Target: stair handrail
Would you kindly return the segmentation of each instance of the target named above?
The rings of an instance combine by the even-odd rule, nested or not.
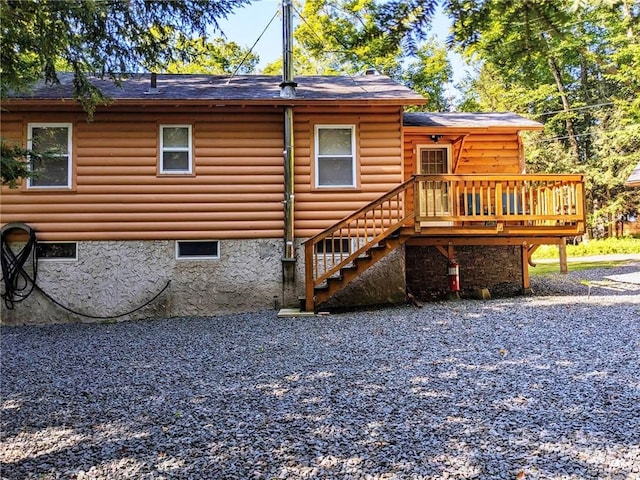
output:
[[[415,180],[413,176],[403,183],[332,225],[304,242],[305,252],[305,282],[307,298],[311,298],[315,287],[347,265],[351,263],[359,256],[386,238],[413,217],[413,213],[407,208],[406,201],[403,207],[403,214],[396,219],[381,233],[373,237],[351,254],[335,264],[328,270],[314,279],[314,267],[313,260],[315,247],[321,242],[356,220],[365,219],[368,213],[390,200],[400,195],[414,186]]]

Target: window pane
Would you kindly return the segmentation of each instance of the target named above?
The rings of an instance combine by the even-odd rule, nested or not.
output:
[[[352,155],[352,130],[349,128],[322,128],[318,130],[318,137],[319,155]]]
[[[188,152],[163,152],[163,171],[189,171],[189,157]]]
[[[193,257],[209,257],[214,258],[218,257],[218,249],[219,245],[218,241],[192,241],[194,242],[186,241],[178,241],[178,258]]]
[[[189,142],[189,129],[185,127],[163,127],[163,148],[188,148]]]
[[[57,154],[68,154],[68,127],[33,127],[31,131],[32,135],[32,150],[38,152],[47,152]]]
[[[352,159],[350,158],[325,157],[325,158],[318,159],[318,185],[325,186],[353,186],[353,178]]]
[[[349,239],[338,239],[335,238],[331,239],[326,239],[322,242],[316,244],[316,253],[350,253],[349,244]]]
[[[420,173],[425,174],[438,174],[447,173],[447,149],[430,149],[422,149],[420,153]]]
[[[36,248],[36,254],[37,258],[58,259],[77,259],[77,244],[74,242],[52,242],[50,243],[37,243]]]
[[[32,158],[32,166],[35,177],[30,180],[30,185],[36,187],[63,186],[68,186],[68,156],[48,156],[42,159]]]

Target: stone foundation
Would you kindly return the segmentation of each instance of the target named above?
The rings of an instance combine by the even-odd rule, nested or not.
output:
[[[117,316],[144,304],[170,283],[166,290],[155,300],[137,312],[116,318],[122,320],[209,315],[265,309],[274,309],[282,304],[282,272],[281,261],[282,241],[277,239],[220,241],[220,259],[176,260],[174,241],[94,241],[78,242],[78,261],[39,261],[37,283],[49,295],[71,309],[93,316]],[[2,305],[2,323],[9,325],[113,321],[72,314],[54,304],[39,292],[35,291],[11,311]]]
[[[454,256],[459,266],[461,297],[466,298],[472,297],[475,288],[488,288],[492,296],[511,295],[520,294],[522,287],[521,254],[519,246],[456,246]],[[407,246],[406,251],[406,262],[407,290],[420,300],[426,301],[446,298],[448,293],[448,260],[433,246]]]
[[[261,239],[257,240],[220,240],[220,259],[192,260],[176,260],[175,255],[175,241],[78,241],[78,260],[39,260],[37,284],[51,297],[73,310],[89,316],[73,314],[58,306],[36,290],[24,301],[16,304],[14,310],[1,306],[1,324],[8,325],[122,321],[139,319],[214,315],[262,310],[276,310],[284,306],[298,307],[305,291],[303,238],[296,242],[297,261],[292,269],[295,277],[284,283],[281,239]],[[405,297],[404,250],[399,248],[369,270],[331,300],[327,307],[338,308],[403,302]],[[169,283],[168,287],[157,298],[133,314],[121,315],[145,304]]]

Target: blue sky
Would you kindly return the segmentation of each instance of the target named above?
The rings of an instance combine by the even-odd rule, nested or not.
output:
[[[273,15],[281,10],[280,0],[262,0],[256,1],[243,8],[238,8],[233,15],[226,20],[220,20],[220,26],[229,41],[233,41],[244,47],[251,47],[264,31]],[[281,56],[282,44],[282,28],[281,19],[278,15],[265,32],[253,50],[260,56],[259,70]],[[441,13],[438,13],[433,24],[433,33],[439,41],[444,42],[451,24],[450,20]],[[451,53],[449,57],[454,69],[454,82],[459,82],[465,75],[465,66],[458,54]]]

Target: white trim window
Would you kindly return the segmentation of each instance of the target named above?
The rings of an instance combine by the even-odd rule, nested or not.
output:
[[[216,240],[180,240],[175,242],[177,260],[203,260],[220,259],[220,242]]]
[[[77,242],[46,242],[38,241],[36,245],[36,256],[39,261],[78,261],[78,247]]]
[[[356,187],[355,125],[315,125],[315,186],[319,188],[352,188]]]
[[[160,125],[160,174],[191,174],[193,170],[192,163],[192,125]]]
[[[28,139],[27,148],[33,152],[39,154],[38,158],[32,155],[30,159],[30,168],[34,175],[32,178],[27,179],[27,188],[59,188],[70,189],[72,184],[72,123],[28,123]]]

